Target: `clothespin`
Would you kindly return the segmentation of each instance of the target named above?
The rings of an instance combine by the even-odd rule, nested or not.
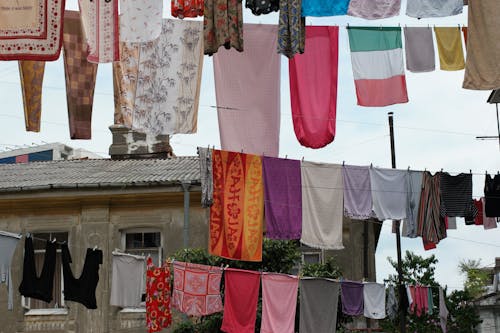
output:
[[[458,29],[460,32],[460,24],[458,24]]]
[[[31,238],[31,233],[29,232],[26,233],[26,238]]]
[[[52,241],[52,243],[55,243],[56,242],[56,238],[53,238]]]
[[[287,159],[288,155],[285,155],[285,159]]]
[[[302,162],[304,162],[304,155],[302,158]]]
[[[409,165],[407,170],[410,171],[410,167]]]
[[[370,164],[370,168],[373,168],[373,164],[371,162]]]
[[[93,248],[93,251],[95,251],[98,247],[96,244]]]
[[[345,159],[342,164],[344,167],[345,165]]]
[[[472,174],[472,170],[470,168],[470,174]]]

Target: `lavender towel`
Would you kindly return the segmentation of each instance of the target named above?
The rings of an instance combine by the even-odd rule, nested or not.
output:
[[[263,161],[265,208],[266,232],[266,237],[273,239],[300,239],[302,228],[302,203],[301,180],[301,172],[300,161],[268,157],[264,157]]]
[[[336,333],[336,328],[337,311],[339,292],[339,283],[329,279],[319,278],[302,278],[300,281],[300,324],[299,333],[316,333],[323,332]]]
[[[243,151],[244,153],[277,157],[279,153],[280,109],[280,56],[277,52],[277,42],[278,30],[276,25],[253,24],[244,24],[244,30],[245,52],[239,52],[233,49],[228,50],[221,48],[213,57],[220,138],[222,149],[237,152]]]
[[[428,27],[404,27],[405,44],[406,66],[409,71],[417,73],[422,72],[429,72],[435,70],[435,55],[433,38],[432,33],[432,28]]]
[[[372,209],[371,187],[369,171],[369,167],[344,165],[343,168],[344,194],[344,215],[354,219],[367,219],[371,217]]]
[[[352,315],[362,315],[364,312],[364,303],[363,284],[358,282],[348,281],[341,281],[341,288],[342,308],[343,314]]]
[[[401,4],[401,0],[351,0],[349,4],[348,11],[348,15],[368,19],[381,19],[395,16],[399,15]]]

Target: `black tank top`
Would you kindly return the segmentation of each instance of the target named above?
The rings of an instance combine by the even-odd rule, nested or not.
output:
[[[500,175],[495,175],[493,179],[488,173],[485,178],[485,185],[484,189],[485,199],[485,212],[487,217],[500,217]]]
[[[53,287],[56,259],[56,252],[57,244],[47,241],[43,266],[40,276],[38,278],[36,270],[33,243],[31,236],[25,239],[25,245],[23,269],[23,278],[19,288],[19,291],[23,296],[38,299],[50,303],[53,298]]]
[[[89,309],[97,309],[95,292],[99,279],[98,271],[99,269],[99,265],[102,264],[102,259],[103,255],[101,250],[95,250],[88,248],[86,254],[85,261],[80,278],[75,278],[72,272],[70,265],[72,261],[70,253],[67,244],[62,244],[62,261],[64,280],[64,299],[80,303]]]

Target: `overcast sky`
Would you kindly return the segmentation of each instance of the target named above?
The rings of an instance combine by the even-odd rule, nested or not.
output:
[[[451,173],[473,171],[474,197],[483,196],[484,172],[496,173],[500,168],[500,157],[498,141],[480,141],[475,136],[497,135],[495,107],[486,103],[490,91],[470,91],[461,89],[464,71],[449,72],[437,70],[433,72],[418,74],[406,73],[409,103],[382,108],[357,107],[346,29],[341,27],[339,41],[339,66],[336,139],[323,149],[315,150],[301,147],[294,136],[290,106],[287,58],[281,57],[281,117],[280,156],[322,162],[391,167],[387,112],[394,112],[397,167],[407,169],[438,171],[442,169]],[[41,133],[25,133],[22,99],[17,62],[0,62],[0,95],[2,103],[0,107],[0,150],[41,143],[60,142],[76,148],[85,148],[106,157],[112,139],[108,128],[113,122],[113,95],[111,64],[99,64],[92,123],[92,140],[70,140],[68,125],[62,56],[59,61],[47,63],[44,77]],[[449,237],[441,242],[436,250],[424,251],[420,239],[402,239],[402,248],[426,256],[435,254],[440,261],[435,272],[439,282],[455,289],[462,287],[463,277],[458,274],[457,265],[462,258],[480,259],[484,265],[493,265],[495,256],[500,256],[500,229],[484,231],[482,227],[464,225],[463,220],[459,220],[458,229],[449,231]],[[197,146],[214,146],[220,149],[214,86],[212,59],[206,56],[204,60],[198,127],[198,133],[193,135],[174,135],[170,140],[176,155],[195,155]],[[467,25],[466,6],[462,15],[446,18],[417,20],[404,15],[407,0],[402,0],[402,15],[391,19],[368,21],[345,16],[307,19],[307,24],[320,25],[351,25],[452,26]],[[378,282],[394,272],[385,258],[396,257],[395,237],[391,232],[391,222],[385,220],[376,256]],[[244,23],[277,24],[277,14],[254,16],[245,8]],[[77,9],[76,0],[67,0],[67,9]],[[169,17],[170,8],[166,7],[164,16]],[[169,7],[170,1],[164,1]]]

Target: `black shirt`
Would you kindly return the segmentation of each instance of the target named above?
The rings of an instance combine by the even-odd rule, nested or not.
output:
[[[31,237],[27,237],[25,240],[25,245],[23,269],[23,278],[19,288],[19,291],[23,296],[38,299],[50,303],[53,298],[53,287],[56,259],[56,252],[57,244],[47,241],[43,266],[41,274],[38,278],[35,263],[33,241]]]
[[[500,217],[500,175],[495,175],[493,179],[489,174],[487,174],[485,180],[484,195],[485,193],[485,213],[487,217]]]
[[[97,309],[95,292],[99,279],[98,271],[99,269],[99,265],[102,264],[103,254],[101,250],[95,250],[88,248],[86,254],[85,261],[82,272],[79,278],[75,278],[72,272],[70,265],[72,261],[70,253],[67,244],[62,244],[62,261],[64,280],[64,299],[80,303],[89,309]]]

